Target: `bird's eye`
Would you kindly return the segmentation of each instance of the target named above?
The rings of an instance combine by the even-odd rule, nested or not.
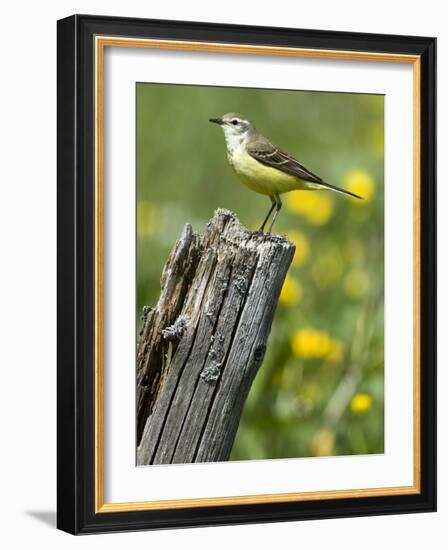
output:
[[[238,124],[238,120],[236,119],[234,119],[230,122],[234,125],[237,125]]]

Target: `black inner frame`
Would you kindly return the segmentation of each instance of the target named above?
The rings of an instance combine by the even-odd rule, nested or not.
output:
[[[436,42],[435,38],[243,26],[79,15],[58,21],[58,169],[58,399],[57,527],[73,534],[149,529],[253,523],[435,511],[436,505],[436,183]],[[335,499],[329,500],[220,506],[163,510],[99,513],[95,515],[94,342],[94,86],[94,40],[96,35],[196,41],[419,55],[421,59],[421,289],[420,335],[421,339],[421,494]]]

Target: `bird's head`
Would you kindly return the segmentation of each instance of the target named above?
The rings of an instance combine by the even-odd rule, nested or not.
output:
[[[245,139],[245,137],[256,131],[254,126],[251,121],[241,114],[231,112],[224,115],[222,117],[209,119],[209,121],[220,125],[224,132],[227,141],[240,140]]]

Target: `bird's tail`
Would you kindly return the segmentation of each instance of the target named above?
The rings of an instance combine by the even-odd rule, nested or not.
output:
[[[364,198],[352,192],[338,187],[322,181],[317,185],[323,186],[321,187],[327,188],[336,192],[350,196],[359,199],[364,200]]]

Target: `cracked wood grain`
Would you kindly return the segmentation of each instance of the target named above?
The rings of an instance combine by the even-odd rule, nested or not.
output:
[[[294,253],[294,246],[284,238],[253,233],[245,229],[231,212],[220,208],[209,222],[203,236],[198,236],[187,223],[164,268],[161,283],[161,296],[154,310],[145,309],[145,319],[137,354],[137,461],[138,465],[224,461],[229,457],[245,401],[254,378],[263,361],[270,330],[282,285]]]

